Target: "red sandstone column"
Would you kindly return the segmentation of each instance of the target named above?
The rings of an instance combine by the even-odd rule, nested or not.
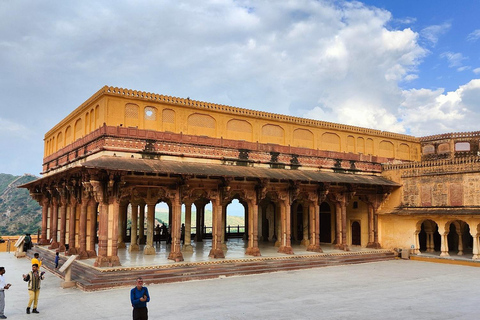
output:
[[[97,264],[97,260],[101,264],[101,259],[105,259],[107,255],[108,237],[108,205],[103,203],[99,203],[99,210],[98,233],[98,250],[97,259],[94,265],[101,266]]]
[[[346,208],[347,204],[345,200],[341,202],[342,214],[342,240],[343,250],[348,251],[350,250],[348,245],[347,242],[347,225],[346,212]]]
[[[125,224],[127,213],[127,204],[123,203],[122,203],[119,208],[119,212],[118,227],[119,231],[118,233],[117,248],[126,248],[126,246],[124,240],[124,236],[126,228],[126,222]]]
[[[378,215],[375,210],[373,213],[374,223],[374,247],[378,249],[382,248],[381,247],[380,242],[379,244],[378,231]]]
[[[281,233],[279,236],[280,241],[280,246],[277,252],[288,254],[294,254],[293,250],[291,246],[291,218],[290,220],[291,212],[291,206],[288,200],[280,201],[281,223]]]
[[[303,227],[302,234],[302,239],[301,244],[307,247],[309,246],[311,241],[309,238],[309,230],[310,222],[309,224],[310,216],[310,204],[309,204],[304,203],[302,207],[303,208],[302,217],[302,223]]]
[[[42,224],[41,237],[39,243],[39,245],[45,245],[49,243],[48,239],[47,238],[47,233],[48,215],[48,211],[50,202],[48,198],[44,197],[42,200]]]
[[[146,255],[154,255],[155,253],[155,249],[153,245],[153,241],[154,221],[155,209],[156,201],[152,202],[147,202],[147,235],[146,244],[144,248],[143,253]]]
[[[116,197],[111,197],[109,204],[109,211],[108,209],[109,220],[108,229],[111,229],[111,234],[108,238],[107,256],[109,259],[109,266],[119,266],[120,264],[118,253],[118,234],[120,233],[118,228],[119,224],[118,221],[120,218],[120,200]]]
[[[221,246],[221,224],[222,218],[221,220],[222,207],[220,201],[217,196],[215,199],[211,199],[212,203],[212,248],[209,254],[209,257],[216,258],[225,258],[225,256]]]
[[[185,228],[184,241],[184,245],[182,251],[185,252],[193,252],[193,248],[191,244],[191,211],[192,203],[190,202],[185,202]]]
[[[70,204],[69,226],[69,248],[67,252],[65,253],[68,255],[73,255],[77,253],[75,240],[76,230],[76,214],[77,202],[76,200],[72,200]]]
[[[51,244],[49,248],[50,249],[57,249],[59,246],[57,240],[58,216],[58,201],[55,197],[53,200],[53,212],[51,216],[52,216],[51,230]]]
[[[145,203],[141,203],[140,206],[140,211],[138,225],[139,223],[139,244],[144,244],[146,243],[144,226],[145,222]]]
[[[59,246],[57,251],[59,252],[63,252],[67,249],[65,248],[66,226],[66,219],[67,203],[67,199],[63,196],[62,195],[61,201],[61,205],[59,209],[60,211],[60,237]]]
[[[196,210],[196,232],[195,241],[197,242],[201,242],[203,241],[203,237],[204,217],[205,203],[201,202],[195,202]]]
[[[139,251],[139,247],[137,243],[138,221],[138,204],[137,202],[133,202],[131,203],[132,209],[132,214],[131,235],[131,239],[130,243],[129,252]]]
[[[171,249],[168,259],[177,262],[184,261],[183,256],[181,252],[181,203],[178,189],[173,199],[171,199],[172,208],[171,209],[172,214],[171,225],[172,240]]]
[[[249,212],[248,219],[248,245],[247,249],[245,253],[247,255],[257,256],[261,256],[260,250],[258,246],[258,205],[255,199],[253,199],[248,201],[247,206],[248,204],[248,214]]]
[[[374,212],[373,204],[369,203],[367,203],[368,211],[368,239],[367,248],[369,248],[373,247],[374,243]]]
[[[336,241],[335,248],[339,249],[343,249],[342,240],[343,239],[342,234],[342,210],[340,202],[336,201],[338,202],[335,202],[336,212]]]
[[[224,252],[227,251],[226,238],[226,216],[227,210],[226,205],[222,205],[221,220],[221,243],[222,249]]]
[[[92,198],[88,203],[87,212],[87,218],[89,221],[87,229],[87,253],[89,258],[98,256],[97,255],[95,247],[97,236],[97,211],[98,205],[96,201]]]
[[[310,237],[310,243],[308,247],[307,246],[307,251],[319,252],[323,252],[323,251],[320,246],[320,233],[319,226],[320,228],[319,221],[319,211],[320,209],[318,203],[310,203],[309,205],[310,221],[310,228],[311,232]]]
[[[79,256],[78,258],[80,259],[84,259],[88,258],[88,256],[86,247],[87,221],[87,214],[88,202],[88,198],[86,199],[82,199],[81,206],[80,216],[79,227],[79,248],[78,252]]]

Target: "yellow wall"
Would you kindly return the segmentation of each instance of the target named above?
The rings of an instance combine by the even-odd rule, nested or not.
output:
[[[420,144],[416,138],[409,136],[375,130],[256,111],[183,99],[109,87],[104,87],[48,132],[45,136],[45,157],[51,154],[103,125],[133,127],[144,129],[188,134],[275,144],[342,152],[360,153],[404,160],[420,160]]]

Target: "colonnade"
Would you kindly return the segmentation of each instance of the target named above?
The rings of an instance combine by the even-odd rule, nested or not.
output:
[[[463,256],[465,252],[467,245],[464,241],[464,235],[470,235],[472,242],[472,260],[480,260],[480,221],[473,221],[467,222],[455,219],[446,220],[446,218],[443,218],[438,220],[438,222],[430,219],[423,219],[417,223],[417,226],[414,234],[415,244],[412,253],[417,254],[421,254],[420,247],[420,234],[422,231],[422,224],[425,235],[425,248],[427,253],[431,253],[435,252],[435,247],[434,238],[437,233],[440,240],[440,256],[443,257],[449,256],[452,249],[456,249],[458,256]],[[450,248],[448,239],[452,224],[455,228],[455,232],[458,237],[458,242],[454,248]]]
[[[293,188],[288,185],[272,185],[264,184],[240,185],[212,184],[208,186],[200,184],[187,187],[183,184],[177,184],[176,188],[166,187],[166,183],[151,185],[143,185],[128,183],[110,174],[110,179],[90,179],[68,185],[64,184],[55,188],[45,188],[40,192],[30,192],[42,206],[42,230],[40,244],[71,254],[78,254],[80,259],[96,257],[95,266],[119,266],[118,249],[126,247],[125,242],[127,215],[127,206],[131,204],[132,227],[130,251],[139,251],[139,244],[144,244],[143,255],[155,254],[154,241],[155,215],[155,205],[162,201],[169,205],[172,244],[168,258],[175,261],[183,261],[182,252],[191,251],[191,205],[195,204],[197,213],[196,226],[196,240],[201,242],[205,212],[205,204],[212,202],[212,247],[208,255],[213,258],[225,258],[225,231],[226,207],[234,198],[238,199],[245,207],[247,242],[246,255],[261,256],[258,242],[262,227],[262,219],[267,213],[267,205],[273,205],[274,223],[274,236],[280,253],[293,254],[292,243],[292,211],[302,205],[303,243],[309,251],[322,252],[320,244],[320,225],[319,216],[321,203],[327,201],[334,205],[336,218],[334,243],[336,248],[349,251],[347,240],[347,206],[356,193],[347,187],[328,190],[324,188]],[[379,247],[376,210],[384,194],[364,194],[358,198],[368,204],[368,230],[369,236],[368,247]],[[181,205],[185,203],[185,237],[183,247],[181,241]],[[98,235],[98,248],[95,252],[95,241]],[[146,231],[142,222],[146,220],[147,224]]]

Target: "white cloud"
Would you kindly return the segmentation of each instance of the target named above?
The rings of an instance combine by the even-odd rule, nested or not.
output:
[[[437,44],[439,36],[446,33],[451,27],[451,23],[445,23],[441,25],[433,25],[425,28],[421,30],[420,34],[422,38],[426,39],[428,43],[432,46],[434,46]]]
[[[477,29],[475,30],[467,36],[467,40],[472,42],[477,40],[480,39],[480,29]]]
[[[417,89],[405,90],[403,93],[405,99],[400,108],[400,115],[405,126],[410,128],[412,134],[418,136],[422,136],[447,132],[462,131],[477,131],[479,115],[478,112],[478,101],[480,101],[480,79],[475,79],[453,91],[444,93],[443,89],[432,90],[426,89]]]
[[[480,74],[480,68],[477,68],[473,69],[473,72],[476,74]]]
[[[389,28],[392,18],[391,12],[354,2],[323,0],[258,1],[244,0],[176,1],[172,0],[136,2],[111,0],[104,2],[87,1],[72,3],[7,1],[2,3],[0,14],[0,73],[10,77],[0,77],[0,84],[6,93],[2,97],[2,119],[9,119],[7,124],[0,119],[0,127],[8,128],[16,136],[25,129],[14,125],[21,122],[39,140],[48,130],[104,84],[255,109],[404,133],[422,134],[430,130],[434,133],[446,128],[455,129],[453,120],[469,120],[474,110],[471,103],[464,102],[478,89],[467,87],[445,94],[440,90],[402,90],[401,86],[418,78],[418,67],[429,52],[422,44],[434,47],[440,36],[450,29],[450,23],[427,27],[418,33],[409,28]],[[442,55],[453,69],[468,68],[462,64],[465,59],[460,53],[447,52]],[[437,128],[428,124],[429,108],[433,110],[434,118],[440,124]],[[42,154],[26,159],[40,165]],[[12,153],[12,163],[19,158]]]
[[[446,52],[445,52],[441,54],[440,57],[446,59],[449,63],[449,67],[453,68],[454,67],[458,67],[462,66],[462,61],[467,59],[460,53]]]

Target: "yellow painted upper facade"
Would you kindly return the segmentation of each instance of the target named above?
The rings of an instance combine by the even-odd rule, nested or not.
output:
[[[418,139],[411,136],[358,127],[251,110],[131,90],[105,86],[49,131],[45,134],[44,158],[52,154],[105,124],[111,126],[135,127],[142,129],[237,140],[265,143],[349,153],[357,153],[409,161],[420,161],[420,143]]]

